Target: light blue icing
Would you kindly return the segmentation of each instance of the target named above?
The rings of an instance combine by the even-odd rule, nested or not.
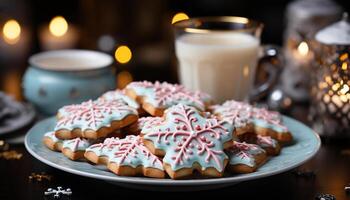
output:
[[[115,90],[113,91],[109,91],[102,95],[102,99],[103,98],[107,100],[116,100],[120,99],[127,103],[130,106],[136,109],[139,109],[140,107],[140,106],[136,101],[129,97],[125,95],[123,91],[119,90]]]
[[[163,124],[154,126],[150,129],[142,129],[143,138],[152,142],[156,149],[160,149],[166,152],[162,162],[169,164],[174,171],[184,168],[191,168],[196,162],[201,166],[203,170],[212,166],[220,172],[224,170],[223,164],[225,159],[229,159],[223,151],[223,144],[233,139],[232,134],[234,128],[230,123],[223,121],[219,121],[213,118],[207,119],[201,116],[195,108],[183,104],[179,104],[170,108],[166,112],[166,118]],[[180,142],[183,146],[188,143],[187,148],[179,149],[179,144]],[[210,151],[202,151],[198,148],[207,149]],[[184,152],[183,156],[179,156],[181,152]],[[207,142],[202,141],[203,137]],[[211,156],[213,152],[215,156],[211,157]],[[207,128],[203,127],[207,124]],[[198,127],[202,130],[197,129]],[[183,129],[184,126],[186,130]]]
[[[130,135],[125,138],[120,140],[120,145],[116,145],[112,150],[107,152],[109,162],[114,163],[121,166],[130,166],[134,168],[139,167],[137,166],[142,166],[146,168],[154,168],[164,171],[163,166],[161,161],[146,148],[142,142],[139,136]],[[119,156],[115,155],[119,154]]]
[[[262,108],[258,108],[246,103],[232,100],[230,100],[225,102],[221,105],[216,105],[211,107],[213,113],[219,115],[222,119],[227,121],[231,123],[236,127],[243,127],[250,123],[251,123],[255,126],[271,129],[275,131],[280,133],[284,133],[288,132],[288,131],[281,121],[281,116],[276,113]],[[273,121],[278,123],[275,124],[268,121]],[[264,116],[267,119],[263,119]]]
[[[93,152],[96,156],[101,157],[106,156],[107,158],[109,154],[118,143],[120,140],[119,138],[115,138],[111,137],[113,138],[106,138],[103,143],[94,144],[90,146],[86,149],[86,152]]]
[[[203,111],[205,110],[204,103],[209,101],[210,99],[209,95],[203,94],[196,92],[191,92],[180,85],[167,83],[167,82],[160,83],[158,82],[153,83],[145,81],[143,82],[134,82],[128,85],[127,88],[132,90],[139,96],[144,96],[144,102],[150,104],[155,107],[167,108],[174,105],[178,104],[182,104],[192,106]],[[156,87],[166,91],[156,93]],[[159,98],[164,98],[165,100],[160,103]]]
[[[54,130],[56,131],[61,129],[65,129],[72,130],[79,127],[83,131],[89,129],[95,131],[103,127],[110,127],[112,121],[118,120],[118,121],[123,119],[129,115],[138,115],[137,111],[133,108],[129,106],[124,102],[119,100],[111,101],[98,100],[94,101],[90,101],[84,102],[78,106],[77,106],[75,110],[69,113],[64,117],[59,119],[56,125]]]
[[[265,153],[265,151],[260,147],[258,145],[248,144],[250,146],[255,148],[249,148],[249,150],[245,150],[237,148],[228,151],[229,159],[229,164],[232,165],[236,165],[241,164],[246,165],[250,167],[255,167],[257,163],[256,164],[255,156],[259,154]],[[246,143],[240,143],[244,145]]]
[[[278,126],[261,119],[253,118],[252,121],[254,125],[260,127],[274,130],[275,131],[281,133],[285,133],[288,131],[284,129],[280,126]]]
[[[139,131],[144,130],[146,131],[150,129],[155,125],[159,124],[164,120],[160,117],[141,117],[143,118],[139,118],[138,123],[138,128],[141,130]]]
[[[85,139],[76,138],[74,139],[69,140],[65,140],[64,139],[62,149],[67,148],[74,152],[79,151],[85,151],[91,144],[91,142],[89,140]]]
[[[267,148],[271,147],[275,148],[278,144],[278,141],[274,139],[269,136],[259,136],[257,137],[266,138],[266,140],[269,140],[271,144],[269,144],[265,142],[259,142],[259,140],[258,138],[257,145],[258,145],[263,148]]]
[[[60,139],[55,136],[55,132],[54,131],[50,131],[50,132],[45,133],[44,137],[48,137],[49,138],[55,143],[61,143],[64,141]]]
[[[237,109],[223,105],[224,106],[218,105],[216,105],[211,107],[214,114],[219,115],[221,119],[222,119],[230,123],[236,127],[239,128],[244,127],[250,124],[251,122],[250,116],[249,114],[249,110],[245,109]]]

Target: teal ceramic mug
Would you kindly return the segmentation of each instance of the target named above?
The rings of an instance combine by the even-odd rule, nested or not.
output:
[[[24,75],[23,84],[24,95],[37,109],[41,113],[45,115],[51,115],[56,113],[59,108],[65,105],[78,103],[90,99],[95,99],[105,92],[116,87],[116,83],[114,70],[112,66],[113,58],[106,54],[94,51],[82,50],[58,50],[44,52],[34,55],[29,58],[29,67]]]

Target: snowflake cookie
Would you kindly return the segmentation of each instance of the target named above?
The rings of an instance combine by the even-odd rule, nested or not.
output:
[[[84,158],[84,154],[86,149],[92,144],[92,141],[85,139],[77,138],[73,138],[75,139],[68,140],[64,140],[62,146],[62,152],[64,155],[72,160],[77,160],[83,158]]]
[[[165,169],[171,178],[177,179],[192,175],[193,170],[199,171],[202,175],[207,176],[218,177],[222,176],[226,165],[228,161],[228,157],[223,150],[231,146],[233,137],[233,126],[229,123],[225,121],[221,121],[216,118],[203,117],[200,112],[193,107],[181,104],[169,108],[165,113],[165,117],[162,122],[155,124],[148,128],[143,128],[141,132],[145,145],[156,155],[160,156],[164,156],[163,161]]]
[[[50,132],[45,133],[43,139],[43,141],[44,145],[53,151],[61,151],[62,149],[63,140],[60,139],[55,136],[55,132],[54,131],[50,131]]]
[[[101,143],[94,144],[88,147],[85,151],[84,157],[91,162],[97,164],[102,164],[107,165],[108,161],[108,156],[115,146],[120,145],[120,139],[117,137],[110,137],[112,138],[107,138]]]
[[[86,151],[85,156],[88,160],[98,164],[103,164],[107,163],[107,167],[113,172],[118,175],[123,176],[134,176],[141,175],[149,177],[160,178],[164,178],[165,175],[162,162],[159,158],[152,154],[144,145],[141,138],[137,136],[130,135],[123,139],[114,138],[110,139],[107,138],[103,143],[90,146]]]
[[[244,142],[242,143],[234,141],[232,147],[226,151],[229,156],[229,162],[228,167],[229,171],[236,173],[250,173],[256,171],[256,169],[264,163],[265,163],[267,159],[266,152],[262,148],[257,145],[253,144],[249,144]]]
[[[136,101],[125,94],[125,90],[121,90],[117,89],[118,90],[109,91],[103,94],[100,98],[106,100],[121,100],[123,101],[131,107],[135,108],[136,110],[140,111],[141,107],[140,106]]]
[[[127,133],[129,135],[139,135],[143,127],[144,128],[150,128],[155,124],[157,124],[162,121],[162,118],[160,117],[140,117],[137,122],[130,125],[124,128],[123,127],[123,131]]]
[[[137,111],[133,108],[129,106],[124,102],[120,100],[113,100],[109,101],[101,99],[94,101],[90,100],[77,105],[67,106],[65,110],[66,113],[58,119],[55,129],[55,134],[57,138],[64,139],[70,139],[80,137],[91,139],[95,139],[99,138],[104,137],[118,129],[124,127],[137,121],[138,118]]]
[[[271,155],[275,156],[279,154],[281,149],[281,148],[277,140],[274,139],[269,136],[265,136],[257,135],[256,141],[255,144],[256,144],[262,148],[266,151],[267,155]]]
[[[248,127],[250,123],[253,125],[253,129],[255,133],[262,135],[270,136],[275,139],[282,142],[289,142],[292,140],[292,136],[288,130],[288,129],[283,123],[281,115],[277,112],[270,111],[263,108],[258,108],[246,103],[230,100],[221,105],[216,105],[211,107],[212,112],[221,118],[221,119],[226,120],[233,124],[237,129],[238,133],[241,127]],[[250,132],[249,131],[243,131],[240,133]]]
[[[242,135],[246,133],[254,132],[254,128],[251,119],[251,112],[252,108],[253,107],[248,104],[243,102],[233,101],[226,101],[224,104],[220,105],[214,105],[210,107],[210,109],[214,115],[218,116],[221,119],[227,121],[233,125],[234,125],[235,129],[235,134],[238,136]]]
[[[179,103],[195,107],[203,112],[205,110],[207,105],[209,105],[211,101],[210,96],[204,93],[200,92],[194,92],[187,90],[184,86],[176,84],[172,84],[165,82],[161,83],[157,81],[154,83],[146,81],[141,82],[133,82],[129,84],[126,88],[126,94],[136,100],[142,104],[143,109],[153,116],[162,116],[165,109],[170,107]]]

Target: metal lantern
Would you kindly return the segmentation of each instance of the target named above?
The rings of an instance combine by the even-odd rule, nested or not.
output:
[[[295,0],[287,6],[286,19],[287,26],[284,35],[284,52],[286,64],[281,77],[282,90],[295,101],[300,102],[309,100],[309,75],[312,61],[314,60],[314,54],[311,49],[313,42],[313,38],[315,33],[322,28],[336,21],[340,18],[342,9],[331,0]]]
[[[312,98],[312,105],[311,110],[313,125],[318,132],[326,136],[343,136],[350,137],[350,23],[349,25],[347,14],[345,14],[342,20],[327,27],[318,32],[315,37],[317,44],[314,51],[317,65],[315,65],[314,72],[312,78],[312,88],[311,92]]]

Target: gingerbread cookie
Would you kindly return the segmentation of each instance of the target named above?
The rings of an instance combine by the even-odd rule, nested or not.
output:
[[[92,145],[86,150],[85,157],[90,161],[99,164],[106,164],[109,169],[116,174],[122,176],[134,176],[141,175],[149,177],[160,178],[164,178],[165,174],[161,160],[150,152],[144,145],[140,137],[137,136],[130,135],[123,139],[113,138],[107,138],[104,143]]]
[[[163,161],[165,170],[172,179],[177,179],[190,176],[196,170],[205,176],[214,177],[222,177],[228,158],[223,149],[231,147],[233,136],[233,126],[225,121],[221,121],[216,118],[204,118],[196,108],[181,104],[169,108],[165,113],[165,117],[162,121],[147,128],[143,128],[141,132],[145,144],[152,153],[159,156],[164,156]]]
[[[256,144],[265,150],[268,156],[269,155],[275,156],[278,155],[280,152],[281,148],[277,140],[274,139],[269,136],[265,136],[257,135],[256,142]]]
[[[235,128],[235,133],[237,136],[241,136],[247,133],[250,133],[254,131],[254,128],[251,119],[251,113],[252,107],[248,104],[243,102],[233,101],[226,101],[224,104],[211,106],[210,109],[214,115],[217,115],[220,119],[225,120],[232,124]]]
[[[69,140],[64,140],[62,146],[62,153],[67,157],[72,160],[77,160],[83,158],[84,158],[84,154],[86,149],[92,144],[92,142],[86,139],[76,138]]]
[[[43,142],[45,146],[54,151],[60,151],[62,150],[62,146],[63,140],[60,139],[55,136],[55,132],[53,131],[52,131],[45,133],[45,134],[43,138]]]
[[[165,82],[161,83],[157,81],[153,83],[146,81],[141,82],[133,82],[129,84],[126,88],[126,94],[132,98],[135,99],[142,104],[143,109],[153,116],[162,116],[165,109],[170,107],[179,103],[186,105],[192,106],[202,111],[204,111],[211,101],[210,96],[204,93],[200,92],[192,92],[184,88],[184,86],[176,84],[172,84]]]
[[[266,162],[267,158],[266,153],[262,148],[257,145],[253,144],[249,144],[244,142],[242,143],[234,141],[232,146],[228,151],[227,149],[227,153],[229,156],[229,162],[228,167],[229,171],[236,173],[250,173],[256,171],[256,169],[264,163]]]
[[[136,122],[138,118],[137,111],[133,108],[129,106],[124,102],[120,100],[116,100],[110,101],[99,99],[100,100],[92,101],[90,100],[78,105],[73,105],[65,109],[65,113],[63,117],[59,118],[55,128],[55,134],[57,138],[64,139],[70,139],[80,137],[91,139],[95,139],[105,137],[109,134],[116,130]]]

